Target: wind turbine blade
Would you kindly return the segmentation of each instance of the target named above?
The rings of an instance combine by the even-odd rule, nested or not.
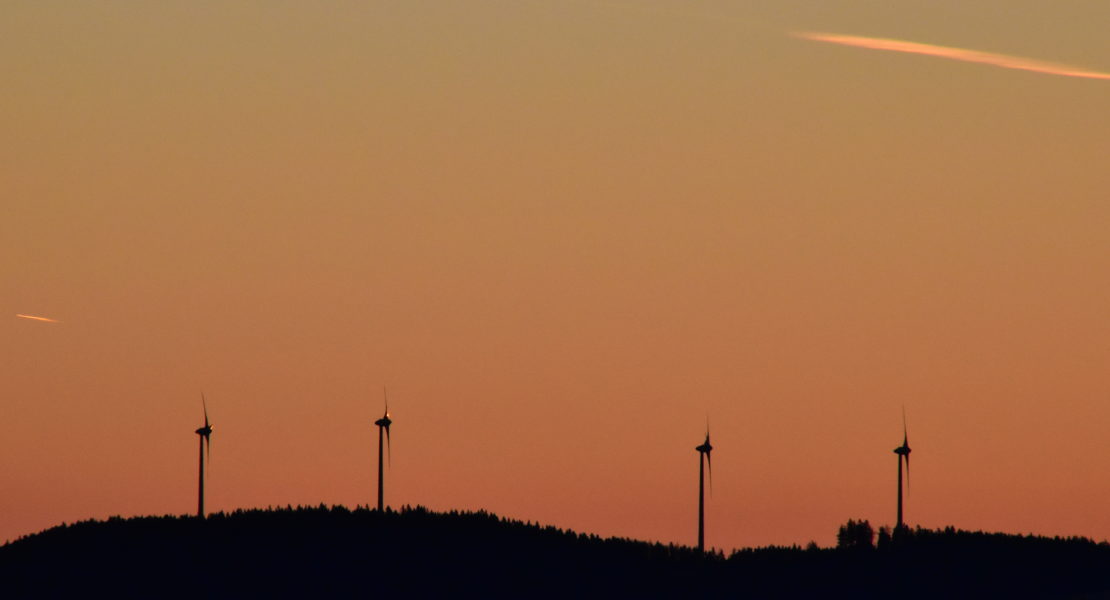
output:
[[[709,476],[710,491],[711,497],[713,494],[713,478],[712,473],[711,452],[707,452],[706,454]]]
[[[385,429],[387,448],[387,462],[391,468],[391,447],[390,428],[387,426]]]
[[[388,394],[387,387],[383,385],[383,393],[385,405],[385,414],[387,417],[389,413],[388,400]]]
[[[903,446],[908,447],[908,431],[906,423],[906,417],[904,405],[903,406],[903,415],[904,437]]]
[[[909,453],[904,455],[906,466],[906,479],[907,491],[910,486],[910,462],[909,457],[910,459]]]
[[[202,390],[202,405],[204,412],[204,421],[205,427],[209,427],[209,422],[206,407],[206,399]]]

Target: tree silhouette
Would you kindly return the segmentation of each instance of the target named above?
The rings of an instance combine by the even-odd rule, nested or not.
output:
[[[851,550],[873,549],[873,544],[874,532],[870,523],[866,520],[856,521],[849,519],[847,523],[841,526],[837,535],[837,545],[838,549]]]
[[[892,541],[891,529],[886,526],[881,526],[878,532],[876,547],[880,550],[886,550],[890,548]]]
[[[764,597],[787,598],[838,597],[888,598],[895,593],[901,598],[1062,597],[1110,597],[1110,545],[1081,538],[1056,538],[917,528],[893,545],[886,527],[879,531],[879,551],[872,546],[874,533],[869,522],[852,520],[839,528],[837,548],[821,548],[816,545],[740,549],[726,557],[719,552],[700,553],[691,547],[598,536],[501,518],[485,511],[436,513],[421,507],[377,510],[322,505],[309,508],[284,508],[214,513],[204,520],[170,516],[88,521],[55,527],[0,546],[0,598],[72,597],[105,594],[115,597],[260,597],[379,596],[579,597],[583,596],[692,597]]]

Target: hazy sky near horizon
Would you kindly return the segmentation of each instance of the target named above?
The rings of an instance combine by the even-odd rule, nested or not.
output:
[[[85,517],[194,512],[201,389],[214,425],[208,507],[213,510],[292,504],[371,504],[375,499],[376,420],[388,385],[394,423],[387,503],[475,509],[606,535],[695,543],[698,445],[709,417],[714,443],[714,493],[707,505],[707,544],[723,547],[834,541],[836,527],[851,517],[892,524],[902,406],[908,413],[913,466],[905,513],[910,524],[1110,538],[1110,370],[1110,83],[822,43],[791,35],[812,32],[905,40],[1110,71],[1110,5],[1103,0],[863,1],[494,1],[228,2],[7,2],[0,11],[0,378],[7,443],[0,457],[0,541]]]

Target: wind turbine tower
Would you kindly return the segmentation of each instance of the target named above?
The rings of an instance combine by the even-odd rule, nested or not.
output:
[[[378,482],[377,505],[378,511],[384,511],[384,489],[383,466],[383,431],[386,444],[389,445],[389,436],[390,426],[392,422],[389,415],[387,392],[383,389],[385,393],[385,412],[382,418],[378,419],[373,423],[379,428],[378,461]]]
[[[710,484],[712,488],[711,452],[713,448],[710,443],[710,438],[708,426],[704,443],[696,447],[699,454],[699,485],[698,508],[698,538],[697,547],[699,552],[704,551],[704,499],[705,477],[706,466],[708,465],[710,478]]]
[[[903,512],[903,485],[902,464],[904,459],[905,465],[905,480],[908,488],[909,482],[909,460],[911,449],[908,445],[908,436],[905,419],[905,414],[903,410],[904,439],[902,445],[892,451],[898,455],[898,476],[897,499],[897,522],[895,531],[901,531],[904,527]]]
[[[205,455],[208,454],[210,463],[210,437],[212,433],[212,427],[208,419],[206,408],[206,402],[202,392],[202,405],[204,412],[204,427],[198,428],[195,432],[199,437],[199,473],[198,496],[198,503],[197,516],[202,519],[205,518],[204,499],[205,501],[205,480],[206,476]]]

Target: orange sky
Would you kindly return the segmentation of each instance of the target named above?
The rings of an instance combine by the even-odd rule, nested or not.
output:
[[[408,1],[368,3],[171,2],[23,3],[0,7],[0,276],[0,388],[7,434],[0,460],[0,540],[81,518],[194,511],[201,389],[214,424],[208,508],[374,502],[376,432],[383,384],[389,386],[394,425],[387,503],[478,509],[595,533],[693,544],[696,532],[697,452],[708,414],[714,432],[714,494],[707,506],[707,544],[719,547],[834,541],[836,527],[851,517],[891,524],[903,404],[908,415],[913,474],[906,519],[920,525],[1110,538],[1109,402],[1110,210],[1110,83],[817,43],[789,35],[804,30],[912,41],[1110,71],[1109,6],[1100,0],[1052,4],[1022,0],[864,4],[853,2],[492,1]]]

